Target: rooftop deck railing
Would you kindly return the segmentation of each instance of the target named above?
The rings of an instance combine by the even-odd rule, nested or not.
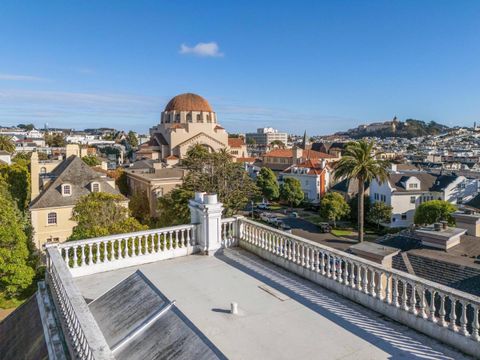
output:
[[[276,264],[393,319],[474,356],[479,356],[480,352],[479,319],[480,297],[469,294],[410,274],[395,270],[353,255],[333,249],[305,239],[244,218],[238,223],[240,246]]]
[[[74,282],[73,278],[66,264],[61,257],[57,247],[54,246],[46,248],[47,260],[47,265],[46,280],[53,298],[54,304],[59,316],[61,325],[68,349],[72,359],[91,360],[113,360],[114,356],[110,349],[87,304]]]
[[[191,254],[198,251],[195,230],[196,225],[189,224],[151,230],[95,238],[62,243],[57,246],[73,277],[75,277],[137,265]]]

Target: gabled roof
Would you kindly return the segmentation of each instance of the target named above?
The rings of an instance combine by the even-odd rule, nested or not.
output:
[[[117,195],[121,195],[119,191],[110,185],[107,181],[107,179],[84,163],[79,157],[72,155],[61,163],[51,172],[51,176],[55,179],[30,205],[30,209],[34,209],[56,207],[75,205],[78,199],[82,196],[90,193],[90,184],[94,181],[101,184],[101,191]],[[61,185],[69,183],[72,187],[70,196],[63,196],[61,193]]]
[[[420,188],[414,190],[419,191],[441,191],[445,188],[447,180],[441,179],[441,184],[437,186],[435,181],[445,175],[437,175],[424,172],[403,172],[401,173],[390,173],[389,178],[389,183],[396,191],[401,192],[412,192],[411,190],[407,190],[404,186],[403,183],[412,177],[417,178],[420,182]],[[448,184],[451,182],[449,180]]]
[[[309,169],[307,173],[309,175],[321,175],[326,169],[326,167],[322,167],[320,162],[310,159],[307,160],[297,165],[293,165],[289,167],[282,172],[287,173],[292,173],[294,168],[305,168]]]
[[[243,146],[244,144],[245,146],[244,140],[241,138],[228,138],[228,143],[229,147],[238,148]]]

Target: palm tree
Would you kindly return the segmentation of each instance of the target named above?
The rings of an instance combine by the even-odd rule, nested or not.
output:
[[[11,154],[12,153],[15,151],[15,145],[11,139],[11,138],[5,135],[0,135],[0,150],[3,150]]]
[[[379,153],[375,153],[373,141],[369,142],[365,140],[359,140],[347,144],[341,158],[335,166],[334,178],[339,179],[343,178],[356,179],[358,182],[358,241],[363,242],[364,214],[364,190],[365,182],[369,182],[376,178],[380,182],[385,182],[388,178],[388,169],[390,165],[389,161],[377,159]]]

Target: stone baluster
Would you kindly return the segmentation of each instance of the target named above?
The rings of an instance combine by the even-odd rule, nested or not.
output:
[[[88,246],[88,264],[89,266],[93,265],[93,255],[92,248],[93,244],[91,243],[89,243]]]
[[[169,237],[169,245],[168,249],[172,249],[173,247],[173,231],[169,231],[168,233]],[[142,253],[143,255],[143,250]]]
[[[427,319],[428,318],[427,311],[427,305],[425,292],[426,290],[424,286],[419,286],[420,294],[420,315],[423,319]]]
[[[68,247],[66,247],[62,250],[64,250],[63,254],[63,258],[65,262],[66,263],[68,264],[69,263],[68,259],[69,261],[68,253],[70,248]]]
[[[406,281],[404,280],[402,280],[402,296],[401,294],[402,302],[402,306],[403,310],[407,311],[409,310],[408,303],[407,287],[408,285]]]
[[[81,266],[85,266],[85,245],[80,245],[81,251]]]
[[[101,257],[100,248],[101,242],[98,242],[96,245],[96,264],[100,264],[102,261],[101,262]]]
[[[431,296],[429,312],[430,312],[429,316],[429,320],[434,323],[438,322],[435,314],[436,311],[435,302],[436,291],[432,289],[430,289],[430,296]]]
[[[74,268],[78,267],[78,259],[77,250],[78,246],[73,246],[73,266]]]
[[[331,273],[331,257],[329,253],[325,254],[327,255],[327,274],[326,274],[328,278],[331,278],[332,274]]]
[[[381,300],[385,299],[384,298],[383,287],[383,283],[384,275],[382,271],[380,271],[376,273],[378,276],[378,281],[376,287],[376,291],[377,297]]]
[[[356,286],[359,291],[362,291],[362,282],[363,284],[362,275],[362,268],[360,264],[357,264],[356,268],[357,268],[357,286]]]
[[[315,255],[316,253],[315,258],[315,270],[318,274],[320,271],[320,257],[321,255],[320,250],[316,250]]]
[[[317,253],[318,255],[318,250],[311,248],[311,252],[310,267],[311,270],[316,272],[317,270],[318,258]]]
[[[347,287],[349,284],[349,269],[350,262],[349,262],[345,260],[344,262],[345,266],[345,268],[343,272],[344,277],[343,282]]]
[[[411,285],[411,295],[410,302],[411,306],[410,308],[411,312],[413,315],[417,315],[418,313],[416,305],[416,285],[413,281],[410,285]]]
[[[393,284],[392,275],[393,274],[387,273],[385,275],[386,288],[385,289],[385,296],[384,300],[387,304],[391,305],[392,303],[392,298],[391,300],[392,294],[392,288]],[[380,279],[380,283],[382,280],[383,279]]]
[[[106,263],[110,261],[108,257],[108,241],[104,241],[106,242],[103,242],[104,247],[103,248],[103,252],[104,262],[106,262]]]
[[[455,332],[459,331],[458,330],[456,323],[457,316],[456,315],[456,305],[457,299],[451,296],[450,295],[451,302],[450,317],[450,329]]]
[[[468,324],[467,315],[467,302],[464,300],[460,300],[460,302],[462,309],[460,321],[461,328],[461,332],[464,336],[468,336],[470,335],[467,329],[467,322]]]
[[[187,229],[186,232],[186,236],[187,248],[190,245],[192,245],[191,242],[190,234],[191,230],[189,229]]]
[[[397,277],[395,275],[392,280],[393,290],[393,303],[396,308],[398,308],[400,307],[399,300],[399,294],[398,283],[399,281]]]
[[[296,242],[292,240],[292,259],[291,259],[295,264],[296,262]]]
[[[473,340],[479,342],[480,340],[480,332],[479,313],[479,306],[475,304],[472,305],[473,311],[472,329],[472,333],[471,335]]]
[[[350,265],[351,265],[350,272],[350,280],[349,278],[350,285],[354,290],[356,287],[355,271],[356,265],[354,262],[351,262]]]
[[[305,249],[305,245],[301,244],[300,243],[301,249],[301,256],[300,263],[303,268],[306,264]]]
[[[114,240],[110,241],[111,259],[111,261],[112,261],[116,260],[115,256],[114,241],[112,241]]]
[[[445,305],[445,301],[446,295],[442,293],[439,293],[439,294],[441,298],[441,302],[439,312],[440,321],[440,325],[443,327],[446,327],[447,325],[446,319],[445,318],[446,314]]]
[[[374,269],[373,268],[370,272],[370,295],[375,298],[377,294],[376,295],[376,290],[375,277],[376,273]]]
[[[369,293],[368,282],[368,268],[366,267],[362,267],[362,269],[364,269],[363,283],[362,286],[364,293],[367,294]]]
[[[321,273],[324,277],[326,273],[325,264],[325,259],[326,255],[324,251],[322,251],[321,254]]]

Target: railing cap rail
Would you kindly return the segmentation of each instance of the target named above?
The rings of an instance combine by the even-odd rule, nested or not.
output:
[[[83,297],[75,284],[70,272],[56,247],[49,246],[46,249],[52,266],[54,267],[63,288],[67,295],[76,317],[80,325],[81,329],[92,352],[93,359],[98,360],[114,360],[113,354],[104,337],[104,336]]]
[[[242,221],[269,231],[277,233],[282,236],[297,241],[305,243],[310,246],[322,249],[343,258],[372,267],[376,270],[391,274],[394,276],[413,282],[421,284],[423,286],[431,288],[436,291],[439,291],[457,299],[458,300],[465,300],[480,306],[480,297],[444,285],[407,273],[391,268],[387,268],[379,264],[361,257],[338,250],[315,242],[271,227],[243,217]]]
[[[140,236],[144,236],[153,235],[162,232],[190,229],[194,228],[196,226],[193,224],[187,224],[185,225],[181,225],[163,228],[153,229],[140,231],[136,232],[117,234],[81,240],[77,240],[65,242],[66,243],[57,244],[56,248],[57,247],[60,249],[74,246],[78,246],[91,244],[101,242],[127,238]]]

